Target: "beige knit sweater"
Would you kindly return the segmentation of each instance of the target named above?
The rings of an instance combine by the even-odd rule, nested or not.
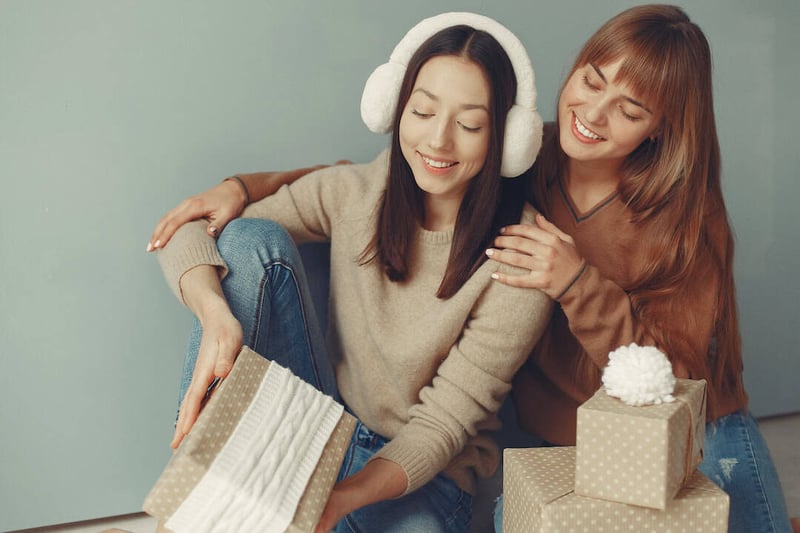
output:
[[[242,216],[268,218],[280,222],[298,242],[331,241],[331,251],[328,343],[342,399],[368,428],[392,440],[376,455],[401,465],[408,477],[407,493],[417,489],[443,470],[465,490],[474,492],[475,475],[490,476],[499,465],[499,451],[489,432],[499,426],[496,414],[509,390],[512,377],[525,360],[543,330],[551,310],[551,301],[540,291],[508,287],[491,279],[492,271],[509,268],[488,259],[456,294],[445,301],[435,297],[448,260],[453,231],[437,232],[420,229],[413,247],[410,274],[404,282],[390,282],[374,262],[359,266],[359,256],[373,235],[376,209],[387,183],[388,151],[369,164],[331,167],[313,172],[246,209]],[[205,221],[186,224],[158,255],[168,283],[180,299],[179,279],[186,271],[199,264],[217,265],[224,276],[227,271],[213,240],[205,234]],[[534,210],[527,205],[522,219],[532,221]]]

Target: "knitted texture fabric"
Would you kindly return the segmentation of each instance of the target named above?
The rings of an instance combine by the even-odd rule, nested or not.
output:
[[[272,362],[258,391],[230,438],[211,465],[208,471],[168,521],[166,527],[175,532],[201,532],[216,533],[235,531],[283,532],[289,527],[300,499],[324,448],[342,413],[342,406],[292,374],[288,370]]]

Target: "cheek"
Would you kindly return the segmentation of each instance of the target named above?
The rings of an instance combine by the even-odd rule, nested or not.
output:
[[[558,104],[559,108],[568,105],[570,100],[575,98],[579,92],[580,88],[576,76],[573,75],[564,86],[559,96]]]
[[[413,141],[414,137],[413,134],[413,130],[405,119],[401,118],[401,119],[398,131],[398,137],[400,146],[403,153],[406,154],[407,150],[412,149]]]
[[[479,168],[484,166],[488,152],[489,144],[489,140],[487,136],[480,137],[476,136],[476,138],[469,139],[469,142],[463,143],[468,155],[467,159],[474,165]]]
[[[631,128],[629,124],[622,124],[620,129],[622,133],[619,138],[620,143],[625,147],[625,149],[631,152],[637,148],[640,144],[646,140],[649,135],[649,129],[646,130],[641,128]]]

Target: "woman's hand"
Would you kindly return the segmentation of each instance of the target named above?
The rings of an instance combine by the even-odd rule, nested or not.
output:
[[[408,479],[403,469],[397,464],[386,459],[378,458],[367,463],[361,470],[337,483],[330,496],[316,529],[314,533],[325,533],[332,530],[340,520],[353,511],[370,504],[400,496],[407,489]]]
[[[223,378],[227,376],[242,345],[243,332],[240,324],[230,310],[219,285],[218,275],[214,267],[203,265],[186,272],[180,282],[187,303],[201,323],[203,331],[197,358],[191,381],[182,401],[173,439],[171,443],[172,448],[177,447],[196,421],[207,394],[209,387],[215,378]]]
[[[165,246],[177,229],[187,222],[205,217],[209,222],[207,233],[213,237],[217,237],[227,223],[240,215],[246,206],[246,198],[242,187],[233,180],[226,180],[198,195],[187,198],[160,219],[151,237],[147,247],[148,252]]]
[[[496,280],[511,286],[539,289],[553,299],[561,295],[577,275],[584,262],[577,249],[572,238],[560,230],[538,213],[535,218],[535,225],[513,225],[503,228],[500,235],[494,241],[495,248],[487,250],[486,254],[493,259],[505,264],[526,269],[527,273],[514,275],[498,272],[493,275]]]

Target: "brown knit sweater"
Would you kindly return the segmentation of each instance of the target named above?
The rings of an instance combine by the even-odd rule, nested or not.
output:
[[[366,426],[391,440],[377,455],[400,464],[408,476],[408,492],[413,491],[443,470],[464,489],[474,493],[475,475],[490,476],[499,464],[499,452],[488,431],[499,427],[496,414],[510,389],[512,377],[525,360],[543,330],[553,304],[540,291],[508,287],[492,280],[491,273],[506,267],[488,259],[454,296],[444,301],[435,297],[448,260],[453,233],[420,230],[413,246],[409,278],[402,282],[390,282],[374,262],[359,266],[359,256],[373,235],[376,209],[386,185],[388,156],[385,152],[370,164],[329,167],[309,174],[271,196],[248,207],[243,216],[270,218],[282,224],[297,242],[331,241],[330,329],[328,342],[342,398]],[[186,224],[158,256],[169,284],[180,298],[179,279],[191,267],[208,263],[226,269],[213,241],[205,233],[205,222]],[[527,205],[522,220],[532,221],[533,209]]]
[[[581,213],[573,206],[559,179],[552,179],[544,199],[548,207],[550,221],[571,236],[588,265],[554,307],[552,319],[531,357],[514,380],[513,394],[522,427],[552,443],[563,445],[575,445],[577,407],[591,396],[599,387],[601,369],[607,365],[609,351],[634,342],[640,345],[656,345],[647,328],[656,327],[634,312],[626,289],[639,273],[646,255],[648,243],[642,226],[631,222],[631,213],[615,193],[588,213]],[[705,255],[687,285],[670,296],[670,308],[678,310],[657,326],[684,337],[695,353],[708,354],[714,326],[719,276],[711,251],[701,250]],[[744,392],[726,397],[718,393],[717,417],[744,408],[748,402]],[[676,376],[707,380],[709,389],[717,387],[707,368],[693,375],[673,359],[673,369]]]

